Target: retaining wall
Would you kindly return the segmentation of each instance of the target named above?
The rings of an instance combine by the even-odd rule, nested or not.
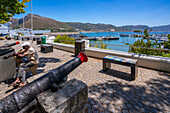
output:
[[[143,55],[132,53],[125,52],[113,50],[107,50],[103,49],[91,48],[90,47],[85,49],[85,53],[89,56],[102,59],[104,56],[108,55],[119,56],[129,58],[138,59],[138,64],[139,66],[149,68],[158,70],[163,71],[170,72],[170,58],[162,57],[155,56]],[[58,43],[48,43],[54,46],[52,47],[59,49],[74,53],[74,45],[70,45]]]

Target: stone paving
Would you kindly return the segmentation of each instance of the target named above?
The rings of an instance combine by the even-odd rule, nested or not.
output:
[[[138,73],[138,78],[134,81],[129,81],[128,79],[130,72],[130,68],[125,66],[114,64],[111,65],[111,69],[104,73],[102,70],[102,60],[89,57],[89,61],[81,65],[68,75],[68,80],[75,78],[81,80],[87,84],[89,88],[88,99],[88,109],[89,113],[107,113],[111,112],[120,113],[142,113],[146,112],[157,113],[170,113],[170,73],[162,72],[149,69],[141,68],[139,66]],[[58,67],[59,66],[72,59],[75,54],[55,49],[53,53],[48,53],[46,54],[39,52],[40,62],[38,69],[39,74],[26,80],[29,82],[40,76],[44,74],[50,70]],[[7,84],[1,83],[0,86],[0,99],[12,93],[12,87],[7,87]],[[40,49],[36,44],[31,45],[38,51],[40,51]],[[14,46],[15,50],[19,50],[20,46],[16,45],[18,46]]]

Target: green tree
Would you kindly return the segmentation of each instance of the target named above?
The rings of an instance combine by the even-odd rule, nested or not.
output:
[[[167,38],[168,36],[168,41],[164,42],[163,43],[164,47],[170,49],[170,34],[168,34]]]
[[[144,37],[142,38],[147,39],[148,44],[149,42],[149,34],[152,30],[153,29],[146,28],[143,33],[144,33]]]
[[[16,14],[25,13],[24,8],[27,6],[25,5],[24,4],[19,2],[19,0],[0,0],[0,23],[5,23],[11,20],[9,19],[14,16]]]
[[[133,32],[137,33],[141,33],[142,35],[142,31],[138,30],[134,30]]]

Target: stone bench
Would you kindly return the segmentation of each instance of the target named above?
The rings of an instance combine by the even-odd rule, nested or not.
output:
[[[41,52],[47,53],[52,52],[53,52],[53,46],[51,45],[45,44],[41,44]]]
[[[137,78],[138,74],[138,60],[137,60],[126,58],[119,57],[115,56],[108,55],[104,57],[103,58],[103,70],[104,72],[108,70],[109,68],[110,70],[111,64],[111,63],[120,64],[120,65],[129,66],[131,67],[131,74],[130,79],[135,80]]]

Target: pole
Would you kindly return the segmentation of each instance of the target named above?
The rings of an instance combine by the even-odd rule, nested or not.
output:
[[[24,12],[23,15],[23,33],[25,36],[24,26],[25,28],[24,21]]]
[[[31,30],[32,40],[32,44],[33,42],[33,21],[32,8],[32,0],[31,1]]]

